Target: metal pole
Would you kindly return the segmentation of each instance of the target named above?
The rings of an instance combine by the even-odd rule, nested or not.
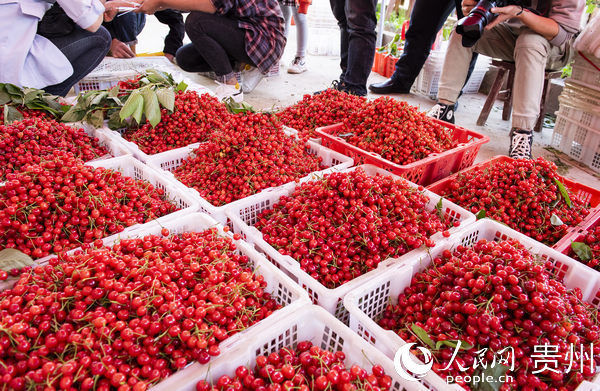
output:
[[[383,33],[385,24],[386,8],[386,0],[381,0],[380,17],[379,22],[379,26],[377,34],[376,47],[381,47],[382,45],[383,37]]]

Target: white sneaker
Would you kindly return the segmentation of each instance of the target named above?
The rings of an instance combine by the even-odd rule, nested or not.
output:
[[[441,120],[449,123],[454,124],[454,115],[455,105],[448,105],[438,102],[427,112],[427,116]]]
[[[532,147],[533,135],[531,131],[524,130],[520,129],[512,129],[510,133],[510,138],[509,157],[516,159],[532,159]]]
[[[258,68],[246,65],[241,72],[242,87],[242,91],[248,93],[252,91],[256,86],[262,80],[264,76]]]
[[[304,72],[308,70],[307,69],[306,63],[304,57],[295,57],[295,58],[290,66],[287,71],[288,73],[293,74],[299,74]]]
[[[223,101],[228,98],[231,97],[235,102],[240,103],[243,101],[243,93],[239,83],[233,85],[216,82],[219,86],[215,89],[215,93],[220,101]]]

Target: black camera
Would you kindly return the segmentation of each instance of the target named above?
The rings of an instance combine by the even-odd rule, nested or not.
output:
[[[472,47],[482,35],[486,26],[498,16],[490,11],[493,7],[503,7],[509,5],[518,5],[523,6],[523,2],[512,0],[480,0],[476,6],[471,11],[468,15],[459,21],[456,28],[456,32],[462,35],[462,45],[465,47]]]

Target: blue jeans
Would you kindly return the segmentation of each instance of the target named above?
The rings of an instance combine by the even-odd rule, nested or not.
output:
[[[434,42],[438,33],[443,26],[450,13],[456,8],[459,20],[463,17],[460,5],[460,0],[417,0],[414,5],[410,18],[410,23],[406,35],[405,45],[402,53],[396,64],[395,71],[391,78],[395,84],[405,90],[409,90],[420,72],[430,53],[430,49]],[[475,54],[470,64],[469,77],[476,62],[477,54]]]
[[[112,38],[120,41],[126,43],[134,42],[145,26],[146,16],[145,14],[138,14],[133,12],[121,16],[117,16],[110,22],[104,22],[103,25],[107,28],[110,33]]]
[[[92,71],[102,60],[106,55],[110,48],[111,38],[109,33],[104,27],[100,27],[94,34],[75,25],[74,31],[70,34],[64,36],[52,38],[48,38],[67,58],[71,64],[74,70],[72,75],[64,81],[55,85],[45,87],[44,90],[51,94],[65,96],[74,85]]]
[[[366,95],[366,83],[372,67],[374,57],[376,41],[376,8],[377,0],[330,0],[331,8],[340,28],[341,36],[340,64],[341,70],[340,81],[346,84],[351,91]]]

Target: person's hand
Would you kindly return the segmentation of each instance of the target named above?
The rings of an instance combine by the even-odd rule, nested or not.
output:
[[[477,5],[478,1],[474,0],[462,0],[461,7],[462,12],[464,16],[467,16],[473,8]]]
[[[117,39],[112,39],[110,51],[111,51],[113,57],[120,58],[131,58],[135,57],[135,53],[133,52],[129,46],[122,42]]]
[[[501,23],[513,18],[518,17],[522,15],[523,7],[515,5],[510,5],[503,7],[495,7],[490,10],[493,13],[499,15],[485,27],[487,31],[488,30]]]
[[[153,14],[157,11],[164,9],[162,2],[162,0],[140,0],[141,4],[141,6],[134,12],[140,13]]]
[[[109,0],[104,3],[105,10],[104,15],[104,21],[109,22],[113,20],[117,14],[120,7],[136,7],[140,5],[137,1],[127,0]]]

